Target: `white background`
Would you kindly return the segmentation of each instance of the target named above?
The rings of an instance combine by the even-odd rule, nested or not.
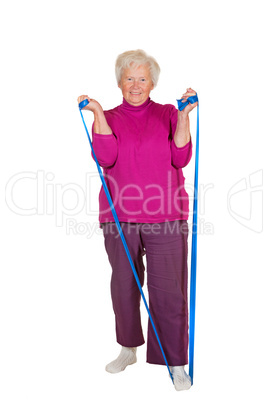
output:
[[[267,372],[267,225],[263,208],[266,201],[265,184],[267,177],[267,43],[267,9],[264,1],[134,1],[26,1],[5,2],[1,9],[1,164],[1,239],[0,324],[1,401],[81,401],[108,399],[113,401],[160,400],[215,401],[240,400],[245,397],[260,401],[267,400],[266,376]],[[105,110],[121,104],[122,96],[114,78],[114,63],[119,52],[141,48],[156,58],[161,68],[159,85],[151,94],[152,99],[161,103],[174,103],[189,86],[197,90],[200,101],[200,185],[207,190],[200,198],[200,233],[198,241],[197,313],[196,326],[195,379],[192,389],[179,394],[174,390],[166,368],[145,364],[146,345],[138,350],[138,363],[117,376],[106,373],[103,367],[120,353],[115,338],[114,321],[109,292],[110,268],[96,214],[90,215],[83,206],[83,195],[92,210],[96,209],[100,184],[95,166],[77,106],[77,96],[87,94],[100,102]],[[193,179],[194,158],[184,172],[190,187]],[[193,143],[195,139],[195,112],[191,113]],[[142,307],[145,336],[147,318]],[[89,113],[86,117],[89,128],[93,120]],[[87,224],[91,231],[82,233]]]

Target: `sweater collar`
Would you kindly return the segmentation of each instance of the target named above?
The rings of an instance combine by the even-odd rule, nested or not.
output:
[[[122,105],[121,105],[123,109],[126,109],[132,111],[139,111],[145,109],[146,107],[151,101],[150,97],[148,97],[146,101],[142,104],[138,106],[134,106],[130,104],[123,98],[123,100]]]

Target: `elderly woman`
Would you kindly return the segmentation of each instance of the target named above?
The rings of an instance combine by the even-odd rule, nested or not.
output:
[[[99,164],[103,167],[105,178],[133,261],[142,286],[144,282],[144,267],[143,256],[146,255],[147,281],[150,310],[174,379],[174,385],[177,390],[190,389],[191,382],[183,367],[188,363],[187,239],[188,233],[188,196],[185,190],[182,169],[190,162],[192,150],[188,113],[198,104],[187,105],[183,111],[179,111],[171,104],[162,105],[151,100],[150,95],[152,89],[157,85],[160,69],[156,61],[141,50],[126,52],[118,56],[116,63],[116,77],[123,96],[122,104],[105,112],[97,101],[84,95],[78,98],[78,102],[88,98],[89,104],[84,108],[94,113],[94,122],[92,131],[93,147]],[[111,287],[112,302],[115,315],[117,341],[122,347],[119,357],[106,366],[106,370],[111,373],[122,372],[127,366],[136,362],[136,351],[138,346],[144,344],[140,312],[140,294],[103,188],[101,188],[99,199],[99,216],[100,226],[103,230],[105,247],[112,268]],[[153,364],[166,365],[152,327],[149,321],[147,344],[147,362]],[[183,96],[184,100],[197,93],[189,88]]]

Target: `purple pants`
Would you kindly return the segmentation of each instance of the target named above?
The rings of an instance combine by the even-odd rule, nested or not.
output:
[[[149,308],[168,362],[169,366],[179,366],[188,364],[188,317],[187,284],[188,280],[187,259],[188,248],[187,244],[188,234],[188,226],[187,221],[178,221],[158,223],[120,223],[136,270],[143,287],[144,281],[144,272],[143,255],[146,255],[147,277],[147,282],[149,298]],[[127,347],[135,347],[145,344],[141,325],[140,310],[141,296],[126,253],[115,223],[102,223],[105,246],[112,269],[111,286],[111,294],[116,323],[117,342],[121,345]],[[147,350],[147,363],[166,365],[150,321],[148,327]]]

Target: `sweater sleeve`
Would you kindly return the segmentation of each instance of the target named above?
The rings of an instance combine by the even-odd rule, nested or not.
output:
[[[94,132],[94,124],[93,122],[92,131],[92,143],[95,154],[99,164],[101,167],[108,168],[112,166],[116,161],[118,153],[117,139],[114,134],[105,134],[107,135],[99,134]],[[93,152],[91,152],[92,157],[94,160]]]
[[[178,118],[178,113],[177,109],[173,106],[170,117],[171,121],[171,145],[170,143],[171,150],[171,164],[176,168],[182,168],[184,167],[190,162],[192,154],[192,144],[191,139],[185,146],[181,147],[177,147],[174,140],[174,135],[176,130]]]
[[[192,154],[192,144],[191,140],[183,147],[177,147],[173,138],[171,142],[171,161],[172,165],[176,168],[182,168],[184,167],[190,162]]]

